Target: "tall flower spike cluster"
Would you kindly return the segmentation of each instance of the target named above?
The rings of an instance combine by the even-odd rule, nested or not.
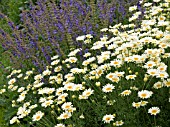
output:
[[[86,44],[89,36],[92,38],[89,34],[77,38],[77,40],[82,41],[83,45],[88,45],[89,47],[88,52],[83,52],[83,62],[78,54],[83,50],[79,49],[72,50],[66,58],[61,60],[58,55],[51,57],[52,62],[42,73],[38,74],[31,71],[24,73],[19,70],[15,70],[8,76],[9,81],[3,94],[8,94],[8,92],[14,92],[16,95],[12,102],[12,107],[15,108],[17,113],[11,117],[11,124],[22,122],[24,118],[32,118],[29,122],[38,126],[41,122],[45,123],[49,126],[88,126],[92,125],[97,126],[105,126],[105,124],[111,124],[114,126],[120,126],[124,125],[129,126],[136,126],[140,124],[144,126],[148,126],[153,125],[152,121],[145,117],[147,115],[150,119],[152,115],[158,115],[163,112],[164,101],[168,100],[167,98],[158,102],[160,96],[166,96],[170,81],[169,75],[168,62],[170,55],[170,20],[170,0],[158,1],[154,0],[151,4],[147,1],[139,1],[145,10],[144,17],[146,18],[140,22],[142,27],[134,29],[135,25],[133,22],[138,19],[141,14],[137,8],[131,9],[129,10],[133,12],[133,16],[129,18],[130,24],[125,25],[119,24],[105,28],[105,35],[95,42],[92,41]],[[108,32],[112,34],[112,36],[107,36]],[[143,120],[147,123],[139,122]],[[21,79],[23,83],[19,83]],[[159,123],[162,124],[160,119]],[[134,122],[135,120],[139,123]]]
[[[81,0],[59,0],[56,5],[56,0],[49,0],[51,1],[43,0],[37,0],[36,5],[30,5],[29,11],[23,10],[21,17],[22,23],[23,21],[22,27],[18,27],[13,24],[9,19],[2,15],[2,17],[6,18],[12,30],[12,36],[0,29],[1,40],[3,44],[4,49],[9,52],[12,58],[12,61],[17,63],[18,59],[22,60],[22,64],[31,63],[35,66],[42,69],[51,62],[50,56],[57,54],[63,57],[68,54],[71,48],[83,47],[81,43],[76,42],[76,37],[82,34],[87,34],[89,33],[96,36],[101,36],[97,33],[102,27],[106,27],[112,24],[114,19],[119,19],[119,21],[127,17],[126,10],[129,8],[124,5],[134,4],[137,3],[137,0],[134,0],[130,3],[126,2],[122,0],[111,1],[107,0],[102,0],[95,2],[95,0],[92,0],[89,2],[85,0],[79,1]]]

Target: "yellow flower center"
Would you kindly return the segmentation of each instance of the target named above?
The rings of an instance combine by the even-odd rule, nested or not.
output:
[[[39,120],[40,118],[40,116],[36,116],[36,120]]]
[[[108,91],[113,90],[110,88],[111,87],[105,89]]]
[[[143,93],[142,92],[141,97],[145,97],[144,98],[148,95],[146,93]]]
[[[152,114],[156,114],[157,112],[157,110],[152,110]]]
[[[108,117],[107,116],[106,121],[108,121],[112,118]]]

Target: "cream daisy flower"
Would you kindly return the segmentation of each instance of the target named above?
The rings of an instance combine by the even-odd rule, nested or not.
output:
[[[71,117],[71,113],[67,112],[63,112],[58,118],[59,119],[67,119]]]
[[[87,33],[86,38],[90,38],[89,39],[94,37],[90,34],[88,34]]]
[[[72,108],[73,108],[73,106],[71,102],[66,102],[60,107],[64,110],[68,110]]]
[[[120,121],[116,121],[116,122],[112,124],[116,126],[121,126],[125,123],[121,120]]]
[[[157,68],[158,70],[164,72],[162,71],[166,71],[167,67],[167,65],[162,65]]]
[[[51,73],[51,71],[47,69],[48,70],[43,71],[43,76],[50,75]]]
[[[156,82],[153,86],[153,88],[158,89],[163,87],[163,83],[161,82]]]
[[[108,92],[112,92],[113,88],[114,90],[115,88],[116,87],[110,84],[105,84],[107,85],[103,86],[102,91],[106,93]]]
[[[165,78],[169,77],[169,74],[167,72],[161,71],[157,73],[156,76],[158,78]]]
[[[122,65],[122,61],[118,59],[111,61],[110,65],[116,67],[118,67]]]
[[[115,82],[118,83],[120,80],[121,79],[117,76],[115,76],[109,80],[113,81],[111,82]]]
[[[14,84],[16,81],[16,79],[15,78],[11,79],[8,83],[10,85]]]
[[[57,55],[56,55],[52,57],[51,60],[54,60],[60,57]]]
[[[148,102],[149,101],[142,101],[140,102],[141,106],[145,106]]]
[[[156,66],[155,62],[151,61],[149,61],[143,66],[146,68],[154,68],[152,67]]]
[[[64,92],[65,88],[61,87],[57,89],[56,90],[56,95],[58,96],[63,93],[63,90]]]
[[[45,102],[41,104],[41,106],[46,108],[47,107],[51,105],[51,103],[52,105],[54,101],[52,100],[49,100],[45,101]]]
[[[10,124],[14,124],[15,122],[19,122],[18,118],[19,117],[15,116],[10,120]]]
[[[115,75],[114,73],[110,73],[106,75],[106,79],[107,77],[110,81]]]
[[[122,76],[126,73],[124,72],[115,72],[116,76],[120,77],[124,77]]]
[[[141,106],[141,102],[136,102],[138,103],[134,102],[132,104],[133,107],[138,108]]]
[[[135,79],[136,75],[127,75],[126,78],[127,80],[131,79]]]
[[[67,83],[69,84],[65,84],[64,88],[68,91],[74,91],[75,90],[74,87],[75,89],[75,84],[73,83]]]
[[[57,59],[57,60],[52,61],[51,63],[52,67],[54,65],[56,65],[61,61]]]
[[[132,60],[138,63],[142,62],[141,61],[141,56],[139,55],[133,55],[132,58]]]
[[[82,113],[79,117],[80,119],[84,119],[85,118],[83,114]]]
[[[163,82],[166,87],[170,87],[170,79],[168,79]]]
[[[127,96],[131,94],[131,90],[125,90],[120,94],[123,96]]]
[[[135,10],[137,10],[137,6],[136,5],[134,6],[129,7],[129,11],[131,12]]]
[[[76,41],[82,41],[87,37],[84,35],[80,36],[79,35],[76,39]]]
[[[160,2],[162,0],[153,0],[153,2]]]
[[[58,100],[65,100],[65,98],[69,95],[67,93],[63,93],[58,96]]]
[[[75,57],[71,57],[67,60],[71,63],[76,63],[77,62],[77,58]],[[67,61],[66,60],[66,62],[67,62]]]
[[[32,118],[34,122],[35,121],[39,121],[44,115],[44,113],[40,111],[38,111],[37,113],[36,111],[36,115],[35,113]]]
[[[159,107],[153,107],[149,109],[148,108],[148,113],[150,113],[152,115],[158,115],[156,114],[160,113],[160,111]]]
[[[148,68],[147,73],[152,76],[156,76],[158,72],[158,70],[156,69],[149,69]]]
[[[138,92],[138,97],[143,98],[141,99],[146,99],[151,97],[153,93],[152,91],[144,90]]]
[[[114,118],[116,118],[112,115],[110,113],[109,115],[105,115],[103,118],[104,123],[111,123],[109,122],[113,121]]]
[[[94,90],[93,90],[89,88],[90,89],[86,89],[82,94],[84,96],[89,97],[92,93],[93,95]]]
[[[40,80],[44,77],[40,74],[37,75],[33,77],[35,78],[33,79],[38,80]]]
[[[25,89],[25,87],[20,87],[17,92],[19,92],[19,93],[24,91]]]
[[[63,124],[58,124],[53,127],[65,127],[65,125]]]

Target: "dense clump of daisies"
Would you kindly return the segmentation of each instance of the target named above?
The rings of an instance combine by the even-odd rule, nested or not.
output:
[[[13,70],[11,74],[6,77],[9,79],[8,84],[3,87],[0,91],[2,95],[6,96],[10,95],[9,99],[12,107],[8,107],[13,111],[10,117],[10,124],[14,124],[41,127],[73,127],[100,127],[123,126],[127,127],[132,126],[169,126],[168,115],[168,95],[170,83],[170,68],[168,65],[170,62],[170,0],[153,0],[151,3],[146,1],[140,1],[140,3],[145,10],[144,15],[144,20],[141,21],[141,27],[137,28],[134,23],[141,15],[136,6],[130,7],[129,10],[134,15],[128,19],[130,23],[126,25],[118,24],[101,30],[104,34],[98,42],[93,42],[93,36],[89,34],[77,37],[77,41],[82,42],[84,49],[75,49],[69,53],[67,59],[60,59],[58,55],[51,57],[52,63],[41,73],[38,75],[34,69],[30,70],[25,73],[20,70]],[[82,59],[79,54],[80,52],[84,54]]]

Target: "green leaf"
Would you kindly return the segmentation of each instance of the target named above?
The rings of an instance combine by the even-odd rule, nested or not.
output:
[[[5,100],[1,98],[0,99],[0,106],[5,106]]]
[[[5,120],[10,120],[12,116],[14,116],[16,114],[17,110],[16,108],[11,108],[11,107],[7,109],[4,115]]]

